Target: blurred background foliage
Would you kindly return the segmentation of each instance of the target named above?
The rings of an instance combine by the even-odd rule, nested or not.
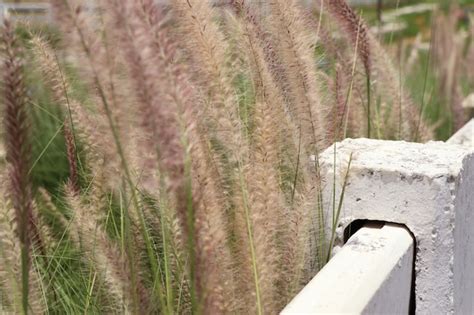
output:
[[[472,59],[474,27],[474,0],[367,0],[354,0],[349,2],[358,9],[364,18],[372,28],[398,65],[404,85],[417,103],[421,106],[425,118],[435,126],[437,140],[446,140],[472,116],[472,103],[474,88],[474,83],[472,79],[474,71],[474,63]]]
[[[470,113],[461,105],[474,91],[474,61],[468,58],[469,53],[473,56],[474,16],[474,0],[353,0],[348,2],[361,14],[392,57],[400,72],[400,80],[419,106],[425,118],[435,127],[437,140],[447,140],[469,117]],[[45,89],[38,83],[32,93],[37,101],[34,105],[33,125],[35,130],[42,130],[35,134],[35,140],[33,144],[33,156],[37,157],[32,168],[33,177],[38,185],[54,190],[58,188],[55,183],[61,183],[67,176],[67,162],[64,153],[64,140],[60,131],[64,120],[63,114],[50,101]],[[58,31],[53,27],[40,23],[33,23],[37,33],[42,34],[53,46],[59,39]],[[44,3],[44,0],[4,0],[0,3]],[[19,27],[18,31],[27,43],[30,35],[26,28]],[[29,80],[40,82],[37,73],[30,73]],[[306,0],[307,4],[313,1]]]

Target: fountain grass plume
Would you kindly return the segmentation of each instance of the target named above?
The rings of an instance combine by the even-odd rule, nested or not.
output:
[[[6,20],[1,30],[1,47],[3,58],[2,97],[5,132],[6,158],[8,164],[9,182],[9,194],[15,214],[16,226],[21,250],[22,298],[23,312],[28,314],[29,308],[28,296],[29,290],[29,273],[31,261],[31,245],[41,246],[34,220],[32,200],[31,183],[29,171],[30,167],[30,147],[28,111],[28,102],[23,72],[23,52],[13,26],[9,20]]]
[[[71,188],[75,193],[79,193],[80,189],[79,184],[79,175],[77,163],[77,151],[76,146],[73,134],[70,126],[66,121],[63,126],[63,130],[65,139],[67,157],[69,165],[69,179],[68,179]]]
[[[324,134],[328,128],[329,109],[324,104],[324,100],[320,91],[321,87],[317,81],[319,76],[316,71],[317,61],[314,56],[314,49],[318,35],[307,31],[312,28],[311,20],[296,1],[273,0],[270,4],[271,10],[271,16],[267,18],[270,31],[274,38],[274,46],[280,59],[280,63],[285,65],[284,70],[287,75],[282,78],[287,81],[291,112],[295,115],[295,119],[304,133],[310,133],[311,143],[306,143],[305,148],[320,148],[326,146]],[[279,31],[283,27],[285,31]]]
[[[329,11],[334,16],[349,35],[353,44],[357,43],[358,51],[358,57],[362,60],[365,70],[367,76],[370,77],[372,60],[371,53],[371,46],[369,38],[369,30],[362,18],[357,16],[353,9],[349,6],[345,0],[332,0],[327,3]]]
[[[21,249],[22,246],[18,237],[18,227],[14,209],[12,204],[4,189],[0,189],[0,284],[2,292],[8,293],[2,295],[2,311],[15,313],[17,314],[26,313],[23,304],[22,278]],[[34,264],[30,264],[28,272],[29,276],[28,287],[29,285],[27,312],[34,314],[40,314],[45,312],[46,306],[42,289],[40,276],[35,268]],[[0,176],[3,182],[4,177]]]

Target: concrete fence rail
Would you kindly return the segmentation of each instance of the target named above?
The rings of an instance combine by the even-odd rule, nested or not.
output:
[[[347,139],[319,155],[323,170],[324,195],[326,202],[323,209],[331,209],[331,195],[340,196],[350,158],[351,163],[335,237],[336,253],[330,261],[288,305],[281,314],[324,314],[329,313],[404,314],[408,313],[427,314],[474,314],[474,119],[446,142],[430,142],[425,144],[363,139]],[[384,227],[378,231],[368,227],[359,230],[344,244],[346,232],[357,222],[385,222]],[[410,238],[402,236],[402,230],[411,232],[415,249],[414,262],[410,267]],[[328,210],[325,217],[332,222],[332,213]],[[327,230],[331,230],[331,223],[326,221]],[[407,286],[408,280],[413,277],[412,282]]]
[[[297,314],[346,314],[350,313],[385,314],[408,314],[411,306],[411,291],[413,271],[414,247],[414,240],[406,228],[392,224],[369,223],[354,234],[342,249],[293,300],[283,311],[282,315]]]

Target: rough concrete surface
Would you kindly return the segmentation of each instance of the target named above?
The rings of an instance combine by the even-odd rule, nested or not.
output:
[[[328,230],[332,215],[333,178],[336,174],[336,203],[339,198],[351,152],[353,157],[337,232],[336,244],[342,244],[344,229],[352,222],[358,219],[378,220],[406,225],[416,238],[415,280],[416,284],[416,311],[420,314],[444,314],[448,313],[473,314],[474,279],[472,266],[474,251],[473,207],[474,189],[474,156],[469,148],[459,145],[452,145],[441,142],[431,142],[424,144],[362,139],[348,139],[336,144],[336,157],[333,148],[328,148],[320,157],[323,176],[324,205]]]

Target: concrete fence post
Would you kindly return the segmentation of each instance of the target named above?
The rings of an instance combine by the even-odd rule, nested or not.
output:
[[[336,145],[336,156],[332,147],[328,149],[320,155],[323,177],[324,205],[327,230],[331,229],[333,202],[333,177],[336,181],[335,200],[339,198],[351,154],[352,160],[337,228],[335,241],[336,247],[343,245],[344,231],[353,222],[358,220],[381,221],[405,225],[415,237],[416,254],[414,267],[415,277],[415,294],[416,312],[420,314],[474,314],[474,154],[469,146],[455,145],[442,142],[430,142],[426,144],[362,139],[347,139]]]

